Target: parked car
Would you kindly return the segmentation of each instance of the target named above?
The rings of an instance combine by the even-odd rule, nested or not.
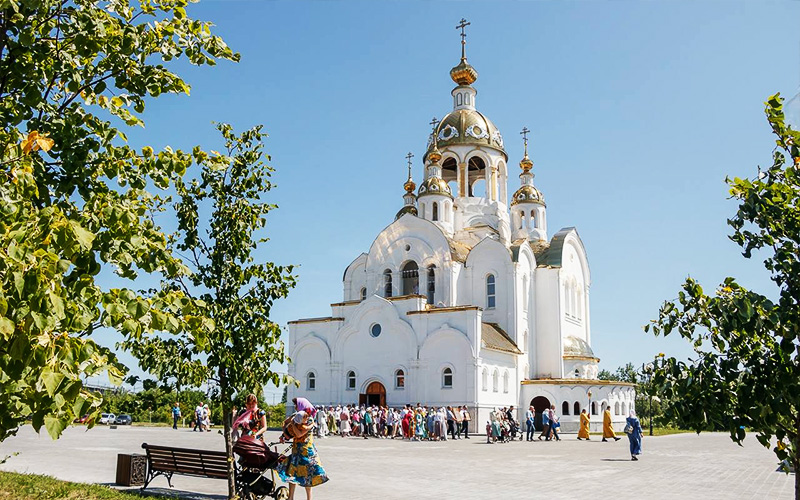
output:
[[[115,421],[116,425],[131,425],[132,423],[132,418],[131,416],[126,414],[122,414],[117,417]]]
[[[87,423],[88,419],[89,421],[89,416],[90,415],[86,414],[81,417],[74,419],[73,423],[81,423],[79,424]]]
[[[116,420],[116,415],[112,413],[102,413],[98,423],[101,424],[107,425],[114,424]]]

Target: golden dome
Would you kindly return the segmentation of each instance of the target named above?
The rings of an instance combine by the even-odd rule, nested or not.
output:
[[[531,159],[526,154],[520,162],[520,168],[526,173],[530,171],[533,166],[533,163]]]
[[[430,177],[422,182],[419,187],[418,193],[418,197],[429,195],[440,195],[452,198],[451,190],[448,184],[440,177]]]
[[[513,194],[512,198],[511,207],[519,203],[534,203],[546,206],[542,193],[535,187],[531,185],[523,185]]]
[[[396,215],[396,220],[406,214],[410,214],[414,216],[418,216],[417,208],[412,205],[408,205],[401,208]]]
[[[428,160],[433,163],[437,163],[441,160],[442,156],[440,152],[436,146],[436,142],[434,140],[433,150],[430,151],[427,155],[427,160]]]
[[[405,189],[407,193],[412,194],[416,187],[416,184],[409,178],[404,184],[404,189]]]
[[[478,77],[478,73],[467,61],[465,57],[462,57],[459,64],[450,70],[450,75],[452,80],[459,85],[470,85],[476,81]]]
[[[504,149],[503,138],[496,126],[486,116],[474,109],[457,109],[446,115],[433,131],[437,138],[437,144],[446,147],[456,145],[471,145],[491,148],[503,153],[507,160],[507,155]],[[432,135],[424,160],[428,158],[433,152],[435,144]]]

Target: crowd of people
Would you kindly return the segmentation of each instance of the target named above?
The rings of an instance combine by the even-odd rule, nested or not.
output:
[[[412,441],[445,441],[449,439],[469,439],[471,416],[465,406],[430,407],[417,404],[416,406],[406,405],[402,408],[389,408],[384,406],[348,405],[321,407],[317,410],[315,418],[316,425],[315,432],[317,437],[324,438],[332,435],[344,437],[353,436],[366,438],[397,439],[406,439]]]

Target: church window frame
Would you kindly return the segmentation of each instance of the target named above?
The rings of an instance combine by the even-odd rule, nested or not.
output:
[[[431,220],[434,221],[438,221],[439,219],[439,209],[438,202],[433,202],[432,209],[432,216]]]
[[[579,415],[581,411],[581,407],[580,402],[576,401],[575,400],[573,407],[573,412],[575,415]]]
[[[492,375],[492,392],[499,392],[499,371],[495,368]]]
[[[312,370],[310,370],[306,375],[306,390],[309,391],[315,391],[316,389],[316,373]]]
[[[622,402],[621,411],[622,409],[622,415],[627,415],[628,413],[627,403],[626,402]]]
[[[488,369],[484,367],[482,371],[481,379],[482,391],[487,392],[488,392]]]
[[[419,211],[420,218],[424,219],[425,217],[425,204],[420,202]]]
[[[535,210],[531,210],[530,215],[530,221],[529,225],[531,229],[537,228],[538,227],[536,223],[537,218],[536,216],[536,212]]]
[[[591,414],[594,415],[598,415],[598,411],[597,403],[596,401],[592,401],[591,406]]]
[[[349,370],[346,375],[346,390],[351,391],[355,391],[357,386],[357,373],[353,370]]]
[[[402,265],[400,275],[401,273],[401,295],[414,295],[419,294],[419,265],[413,260],[409,260]]]
[[[391,298],[393,290],[392,289],[392,273],[390,269],[385,269],[382,274],[383,278],[384,298]]]
[[[454,371],[452,367],[447,366],[442,369],[441,374],[441,387],[444,389],[452,389],[454,380]]]
[[[510,384],[509,383],[510,379],[510,375],[507,369],[504,373],[503,378],[503,393],[508,393]]]
[[[394,383],[395,381],[394,388],[397,390],[404,390],[405,386],[405,371],[402,367],[395,370],[394,377]]]
[[[522,308],[523,312],[528,312],[528,292],[529,288],[528,281],[528,277],[525,273],[522,280]]]
[[[620,404],[619,402],[615,402],[614,407],[614,415],[620,415]]]
[[[366,287],[362,287],[360,290],[360,300],[362,301],[366,300],[367,295],[367,291]]]
[[[569,403],[568,401],[564,401],[562,404],[562,406],[561,411],[562,415],[569,415],[570,407]]]
[[[435,273],[436,267],[433,263],[427,267],[426,276],[426,294],[427,302],[430,306],[435,304]]]
[[[486,287],[486,303],[487,309],[496,309],[496,279],[494,274],[490,273],[485,277]]]

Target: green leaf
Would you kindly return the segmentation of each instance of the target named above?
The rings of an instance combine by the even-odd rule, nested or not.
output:
[[[67,427],[68,423],[65,419],[58,418],[50,416],[46,416],[44,419],[44,425],[48,433],[52,439],[58,439],[62,433],[65,428]]]
[[[48,394],[51,397],[53,397],[64,379],[64,375],[60,373],[54,372],[50,370],[45,370],[41,376],[42,381],[44,384]]]

